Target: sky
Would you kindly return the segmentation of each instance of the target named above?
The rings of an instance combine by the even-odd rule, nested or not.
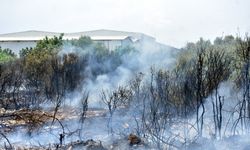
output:
[[[230,34],[235,35],[240,32],[241,36],[250,31],[250,0],[0,0],[0,34],[5,33],[16,32],[30,30],[37,30],[59,32],[78,32],[91,30],[104,29],[138,32],[141,32],[155,37],[157,41],[165,44],[174,46],[179,48],[184,46],[188,42],[195,42],[201,37],[212,40],[216,37]]]

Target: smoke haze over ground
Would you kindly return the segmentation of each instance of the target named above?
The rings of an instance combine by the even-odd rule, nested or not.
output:
[[[87,65],[84,70],[80,70],[85,77],[80,86],[79,90],[77,90],[69,93],[68,92],[62,108],[67,109],[73,107],[77,114],[81,109],[81,100],[88,92],[88,106],[90,110],[98,108],[106,112],[106,106],[101,99],[101,95],[102,91],[112,92],[120,86],[127,87],[134,77],[139,74],[143,74],[146,80],[150,79],[148,72],[152,69],[157,70],[163,68],[167,69],[173,68],[179,50],[168,46],[163,45],[154,41],[145,41],[139,45],[135,46],[134,50],[121,56],[121,64],[113,70],[105,74],[101,74],[93,78],[93,74],[91,74],[91,68],[95,68],[98,63],[96,58],[88,59]],[[82,140],[93,139],[103,141],[106,146],[109,146],[117,137],[117,140],[129,133],[133,133],[135,130],[136,123],[134,119],[140,112],[136,110],[136,107],[132,107],[126,112],[118,112],[113,115],[112,124],[115,135],[109,135],[109,127],[107,127],[107,121],[108,115],[105,117],[98,117],[98,112],[96,118],[87,118],[82,128],[85,130],[80,134],[84,135]],[[9,135],[10,142],[16,145],[32,146],[46,145],[54,143],[58,143],[58,135],[63,132],[64,132],[57,121],[52,127],[49,122],[42,128],[30,133],[27,133],[26,129],[17,129],[16,133],[12,135]],[[84,48],[85,49],[78,48],[70,44],[65,44],[58,55],[60,57],[66,54],[75,53],[80,57],[90,53],[90,57],[94,48],[92,46]],[[66,131],[70,133],[78,130],[81,125],[78,117],[71,113],[68,117],[70,117],[68,122],[67,120],[63,121],[63,125]],[[78,140],[79,136],[77,133],[72,133],[74,134],[65,137],[65,144]],[[111,70],[111,65],[109,61],[106,63],[102,64],[102,67]],[[41,105],[46,110],[51,110],[51,105],[50,103]],[[125,148],[129,145],[122,139],[125,145],[119,144],[120,146]],[[140,105],[134,105],[140,107]]]
[[[178,72],[175,67],[178,66],[180,55],[188,51],[183,49],[181,50],[152,41],[143,41],[143,43],[130,48],[131,50],[121,55],[121,60],[113,70],[114,61],[110,58],[101,63],[101,68],[105,68],[104,73],[95,74],[96,68],[100,67],[100,63],[95,55],[95,48],[93,44],[82,49],[66,42],[58,54],[59,59],[67,55],[76,54],[80,59],[87,58],[86,65],[80,73],[84,80],[80,80],[79,86],[75,91],[67,92],[65,98],[57,113],[57,117],[62,118],[57,120],[53,124],[49,121],[40,127],[31,130],[25,127],[18,127],[12,132],[6,135],[13,146],[20,147],[47,147],[52,144],[61,143],[61,150],[63,145],[71,145],[74,141],[94,139],[96,141],[101,141],[101,145],[109,149],[126,149],[131,148],[127,141],[128,134],[132,133],[140,137],[146,143],[133,147],[136,149],[170,149],[201,150],[227,149],[232,150],[236,149],[245,150],[249,148],[249,135],[246,127],[236,123],[240,115],[239,111],[241,104],[239,103],[242,98],[242,89],[237,89],[232,81],[228,81],[220,82],[216,91],[212,91],[204,100],[203,132],[201,136],[199,135],[195,111],[190,109],[185,112],[186,114],[178,116],[178,108],[171,108],[174,102],[171,102],[171,97],[164,99],[160,98],[162,93],[169,94],[161,90],[165,87],[168,92],[168,86],[176,86],[182,82],[183,78],[178,79],[178,76],[182,76],[181,72],[172,77],[169,81],[170,71]],[[83,99],[88,99],[87,113],[84,123],[80,123],[81,118]],[[43,111],[53,111],[54,104],[50,102],[46,103],[40,105]],[[113,103],[117,99],[111,99],[114,95],[118,99],[130,100],[127,103]],[[219,127],[218,120],[221,121],[221,128],[216,130],[214,123]],[[199,107],[198,114],[202,114],[203,108]],[[195,53],[192,53],[191,57],[195,57]],[[163,104],[168,100],[170,104]],[[61,142],[61,135],[65,136]],[[221,130],[220,135],[218,135],[218,130]],[[110,104],[106,102],[113,100]],[[163,116],[167,114],[167,119]]]
[[[104,37],[99,42],[90,35],[74,39],[66,39],[63,34],[57,37],[45,38],[37,42],[35,47],[20,50],[19,58],[11,49],[0,48],[0,149],[48,149],[69,150],[73,149],[100,150],[125,150],[129,149],[138,150],[150,149],[161,150],[250,150],[250,38],[248,34],[250,30],[250,0],[120,0],[75,0],[71,1],[61,0],[1,0],[0,5],[0,17],[1,23],[0,34],[5,33],[29,30],[35,30],[72,33],[77,36],[89,30]],[[25,34],[41,34],[46,32],[32,32],[13,33],[14,37],[20,34],[20,40],[14,42],[22,42]],[[109,49],[113,41],[108,38],[114,38],[113,43],[122,43],[113,50]],[[113,29],[111,30],[96,30],[98,29]]]

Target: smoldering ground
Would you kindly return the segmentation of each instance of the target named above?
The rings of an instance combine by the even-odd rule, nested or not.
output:
[[[120,65],[113,70],[112,66],[112,62],[108,60],[101,64],[97,61],[95,57],[91,57],[94,47],[90,46],[83,48],[76,47],[70,44],[65,44],[63,48],[58,55],[62,58],[64,54],[74,53],[81,57],[85,57],[86,53],[91,58],[85,63],[87,64],[84,70],[82,70],[82,75],[84,75],[84,80],[80,83],[79,89],[73,92],[67,93],[65,100],[63,102],[63,107],[73,107],[77,111],[81,109],[80,105],[81,99],[88,94],[88,107],[91,108],[106,109],[106,107],[101,100],[101,91],[112,91],[116,89],[120,86],[127,86],[132,78],[139,73],[147,72],[151,67],[158,68],[163,67],[170,68],[174,64],[176,52],[173,52],[171,47],[165,46],[155,42],[144,41],[144,43],[139,46],[135,47],[133,51],[122,55]],[[10,142],[16,144],[31,145],[47,145],[53,143],[58,143],[60,133],[64,132],[58,122],[55,122],[53,126],[48,123],[38,130],[28,134],[26,133],[26,129],[17,129],[14,134],[9,135]],[[104,141],[110,141],[111,137],[108,135],[107,122],[107,118],[98,118],[96,119],[86,119],[84,126],[84,130],[82,134],[85,140],[91,138]],[[115,131],[119,132],[123,131],[124,136],[128,132],[132,132],[132,129],[125,127],[131,119],[129,114],[122,118],[119,115],[115,114],[114,120],[112,124],[114,124]],[[71,119],[70,118],[68,113],[69,121],[65,118],[64,119],[63,124],[69,133],[77,130],[81,127],[78,117]],[[104,74],[100,74],[95,77],[90,70],[99,66],[100,66],[110,71]],[[79,139],[79,135],[75,133],[65,138],[65,143]],[[41,104],[44,110],[52,110],[50,103]],[[101,130],[96,130],[97,128]],[[134,124],[130,126],[134,126]]]
[[[85,141],[89,139],[100,140],[103,146],[109,149],[128,149],[130,148],[147,149],[241,149],[246,150],[249,146],[248,133],[245,126],[241,126],[241,122],[237,123],[238,118],[241,118],[239,110],[242,90],[235,90],[233,85],[230,81],[220,83],[216,94],[213,92],[208,95],[204,101],[205,111],[203,118],[203,133],[201,137],[197,131],[195,110],[190,110],[184,115],[176,115],[178,107],[172,107],[166,108],[165,99],[168,93],[162,94],[162,87],[166,87],[168,91],[168,85],[173,85],[177,84],[176,77],[172,78],[170,73],[176,64],[176,57],[181,51],[162,45],[158,43],[145,41],[139,47],[135,46],[135,50],[125,53],[121,56],[118,65],[114,66],[114,62],[108,59],[100,63],[95,56],[93,58],[92,46],[81,48],[66,44],[63,49],[59,54],[61,58],[64,54],[75,53],[81,57],[89,57],[85,63],[86,67],[81,72],[83,78],[80,84],[76,90],[72,92],[68,92],[57,114],[61,119],[51,124],[52,120],[48,120],[43,126],[31,132],[22,127],[18,128],[13,134],[7,134],[8,138],[13,145],[30,147],[38,146],[50,147],[49,145],[57,144],[66,145],[79,140]],[[132,147],[127,138],[132,133],[141,138],[142,143]],[[79,115],[82,111],[82,100],[88,98],[88,110],[85,116],[84,122],[80,121],[83,117]],[[124,103],[112,101],[113,97],[124,100]],[[48,103],[42,110],[53,110]],[[93,72],[93,68],[105,69],[98,73]],[[64,134],[63,140],[59,137]],[[215,118],[221,114],[221,118]],[[203,110],[198,110],[200,114]],[[219,105],[215,104],[220,101]]]

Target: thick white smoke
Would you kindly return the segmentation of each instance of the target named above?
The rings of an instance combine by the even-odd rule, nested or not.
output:
[[[89,95],[89,109],[103,108],[107,109],[105,105],[102,103],[100,95],[103,90],[115,91],[119,86],[127,86],[131,80],[140,73],[144,75],[144,83],[149,80],[151,66],[157,70],[160,69],[170,70],[174,67],[178,50],[158,43],[153,41],[145,41],[138,47],[134,47],[139,51],[135,52],[132,52],[122,56],[122,63],[114,70],[111,69],[112,65],[110,62],[105,63],[103,67],[110,68],[110,72],[103,74],[99,74],[97,77],[93,78],[90,70],[89,69],[96,65],[95,59],[89,59],[86,68],[82,70],[82,74],[87,74],[87,78],[82,81],[80,89],[73,92],[69,93],[65,102],[65,107],[70,106],[76,108],[77,111],[82,98],[87,92]],[[222,121],[222,139],[215,137],[214,132],[213,108],[212,103],[214,100],[214,93],[211,94],[205,101],[204,130],[202,138],[197,138],[197,132],[194,127],[196,122],[196,114],[180,119],[178,123],[168,129],[165,134],[166,137],[174,136],[171,133],[178,136],[173,143],[181,149],[190,150],[213,150],[218,149],[232,150],[236,149],[241,150],[245,150],[249,149],[250,137],[247,135],[237,135],[232,134],[232,127],[238,116],[235,107],[241,98],[240,91],[235,91],[231,82],[225,82],[220,84],[218,91],[218,95],[224,97],[223,109],[222,112],[223,116]],[[108,134],[109,130],[107,126],[108,115],[104,116],[91,118],[86,120],[83,125],[82,135],[84,135],[82,140],[86,140],[91,139],[103,141],[103,145],[108,146],[114,142],[114,139],[124,141],[124,139],[119,139],[130,133],[135,133],[138,125],[136,121],[139,110],[140,104],[136,104],[127,111],[126,112],[118,111],[113,114],[111,126],[112,125],[115,134],[112,135]],[[47,145],[51,143],[58,143],[59,139],[59,135],[62,131],[60,124],[56,123],[52,127],[48,124],[38,131],[28,135],[22,130],[16,134],[10,135],[9,138],[11,143],[27,145]],[[86,48],[88,51],[81,51],[77,48],[71,45],[66,45],[59,54],[61,56],[68,53],[75,53],[80,56],[90,52],[94,48],[90,47]],[[62,121],[65,127],[66,133],[71,133],[72,131],[76,131],[80,128],[79,118]],[[72,133],[72,135],[66,135],[64,143],[68,143],[79,139],[79,135],[76,133]],[[126,149],[128,145],[121,142],[121,149]],[[240,128],[236,128],[237,133],[241,132]]]
[[[105,74],[99,74],[95,79],[89,78],[85,79],[82,84],[82,89],[89,92],[89,106],[94,107],[100,107],[100,94],[102,90],[107,90],[111,91],[115,89],[119,86],[126,86],[131,79],[137,74],[141,72],[143,73],[150,72],[150,68],[153,67],[156,69],[161,69],[159,68],[167,69],[173,67],[176,59],[176,55],[179,50],[162,44],[156,42],[152,40],[145,40],[134,47],[138,51],[128,53],[122,56],[122,61],[121,65],[114,70]],[[87,50],[82,51],[71,45],[66,45],[63,50],[58,54],[61,55],[71,53],[76,53],[79,55],[85,55],[87,51],[91,53],[92,47],[85,48]],[[89,68],[95,68],[92,66],[96,64],[95,59],[90,59],[88,65],[84,71],[83,69],[83,74],[90,77],[93,75],[90,74]],[[79,94],[75,93],[70,95],[74,97],[69,97],[71,103],[77,104],[80,99]],[[111,68],[112,64],[108,63],[103,64],[105,68]],[[73,103],[72,98],[74,101]]]

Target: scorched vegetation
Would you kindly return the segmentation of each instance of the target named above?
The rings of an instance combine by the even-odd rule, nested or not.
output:
[[[79,39],[63,41],[61,37],[46,38],[38,42],[35,48],[27,48],[20,51],[20,57],[16,57],[10,50],[0,50],[0,124],[1,148],[10,149],[20,148],[41,149],[205,149],[242,149],[247,148],[249,134],[250,108],[250,40],[249,36],[241,37],[226,36],[216,38],[214,42],[207,40],[201,39],[195,43],[189,43],[183,48],[179,50],[155,43],[142,43],[125,47],[118,47],[115,51],[110,51],[101,44],[94,42],[88,37],[83,37]],[[232,144],[229,138],[237,138],[240,142]],[[205,142],[207,146],[202,146]]]

